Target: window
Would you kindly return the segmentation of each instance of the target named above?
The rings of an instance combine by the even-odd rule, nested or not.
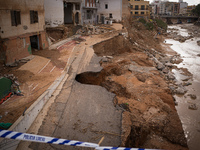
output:
[[[78,4],[76,4],[75,7],[76,10],[80,10],[80,5]]]
[[[134,0],[137,1],[141,1],[139,0]]]
[[[16,26],[21,24],[21,22],[20,11],[13,11],[12,9],[11,14],[11,22],[12,26]]]
[[[130,13],[133,14],[132,10]]]
[[[144,12],[141,12],[141,14],[144,14]]]
[[[141,5],[141,10],[145,10],[145,5]]]
[[[105,4],[105,9],[108,9],[108,4]]]
[[[109,18],[113,18],[112,13],[110,13],[109,16]]]
[[[130,8],[133,9],[133,5],[131,5]]]
[[[87,19],[92,19],[92,11],[91,10],[87,10]]]
[[[135,14],[138,14],[138,12],[135,12]]]
[[[135,10],[139,10],[139,6],[137,5],[135,5]]]
[[[30,10],[30,22],[31,24],[38,23],[38,12],[36,11]]]

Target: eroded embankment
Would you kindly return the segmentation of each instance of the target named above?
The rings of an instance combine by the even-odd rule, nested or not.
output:
[[[116,97],[113,104],[118,108],[123,109],[122,120],[121,142],[121,146],[133,147],[148,148],[171,149],[187,149],[187,145],[182,126],[176,111],[173,97],[163,77],[161,77],[160,73],[153,65],[153,61],[143,52],[139,51],[131,46],[132,44],[122,36],[117,36],[112,39],[99,43],[93,46],[95,53],[99,56],[104,56],[100,62],[103,69],[101,72],[88,72],[82,73],[76,76],[76,80],[81,83],[103,86],[109,91],[115,93]]]

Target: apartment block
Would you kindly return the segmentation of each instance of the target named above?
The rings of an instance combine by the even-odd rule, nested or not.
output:
[[[148,17],[150,16],[149,5],[149,1],[139,0],[129,0],[130,7],[130,11],[131,15],[132,15],[136,17]]]
[[[48,44],[45,30],[44,11],[44,1],[42,0],[36,0],[32,1],[28,0],[7,0],[5,1],[0,1],[0,36],[1,44],[3,48],[0,49],[1,60],[2,60],[7,64],[11,64],[18,60],[19,60],[32,54],[32,48],[41,50],[42,49],[48,48]]]

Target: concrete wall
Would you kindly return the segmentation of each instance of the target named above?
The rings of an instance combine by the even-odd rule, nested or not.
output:
[[[44,19],[44,8],[43,3],[44,5],[44,0],[0,0],[0,34],[1,38],[7,38],[33,32],[43,31],[45,22]],[[12,26],[11,21],[11,10],[20,10],[21,12],[21,24],[16,26]],[[38,11],[38,23],[30,24],[30,10]]]
[[[46,25],[48,25],[52,27],[55,27],[59,25],[63,25],[64,23],[64,9],[63,0],[44,0],[44,4],[45,16],[45,21]]]
[[[98,11],[97,9],[97,14],[100,16],[101,14],[105,16],[105,17],[109,17],[109,14],[112,14],[113,19],[117,21],[118,22],[122,20],[122,0],[99,0],[99,3],[97,5]],[[108,5],[108,9],[105,8],[106,3]],[[100,17],[98,18],[100,19]]]

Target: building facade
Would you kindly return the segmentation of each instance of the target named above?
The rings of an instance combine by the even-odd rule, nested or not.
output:
[[[99,0],[97,4],[97,14],[98,22],[101,22],[102,23],[104,19],[105,18],[113,20],[117,22],[120,22],[122,19],[122,0]]]
[[[81,16],[82,0],[48,0],[44,0],[45,16],[45,23],[47,26],[48,27],[55,27],[61,25],[68,24],[72,24],[77,25],[81,24]]]
[[[36,0],[32,1],[28,0],[7,0],[5,1],[0,1],[0,32],[1,42],[4,48],[1,48],[0,55],[2,55],[1,59],[5,59],[4,60],[6,64],[11,64],[19,60],[32,54],[32,48],[37,49],[43,49],[48,48],[48,44],[45,30],[44,7],[44,1],[42,0]]]
[[[148,17],[150,16],[149,7],[149,1],[139,0],[129,0],[130,6],[130,12],[132,16],[139,17]]]
[[[83,0],[82,3],[82,19],[81,21],[83,25],[88,24],[96,24],[97,22],[97,9],[96,2],[98,1],[94,0]]]
[[[190,5],[192,6],[187,6],[187,15],[189,16],[193,15],[192,12],[193,8],[194,10],[196,6],[194,5]]]

